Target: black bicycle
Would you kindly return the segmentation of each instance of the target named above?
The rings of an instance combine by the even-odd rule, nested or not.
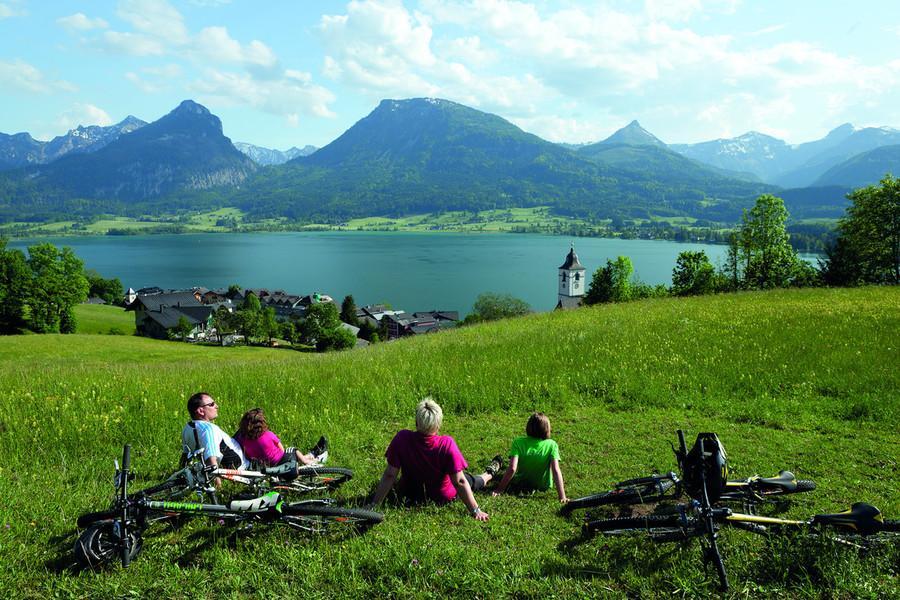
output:
[[[819,534],[831,531],[831,538],[839,542],[862,548],[872,540],[885,536],[896,539],[900,529],[900,521],[885,520],[878,509],[866,503],[855,503],[850,510],[839,513],[817,515],[806,521],[785,519],[733,512],[731,508],[714,505],[725,494],[728,470],[725,450],[714,433],[700,433],[690,453],[686,449],[683,433],[679,429],[679,461],[685,476],[681,486],[692,501],[671,507],[666,514],[590,520],[582,526],[585,538],[599,532],[605,535],[628,535],[645,534],[657,542],[671,542],[696,538],[700,541],[705,565],[712,564],[718,573],[721,589],[727,590],[729,585],[724,563],[718,547],[718,532],[722,526],[729,526],[759,534],[767,534],[788,531],[802,531]]]
[[[606,505],[624,505],[653,503],[665,500],[677,500],[685,495],[683,480],[674,471],[664,474],[657,474],[618,482],[612,490],[590,495],[572,500],[561,508],[564,515],[576,510]],[[750,511],[755,504],[782,499],[785,495],[813,491],[816,487],[815,481],[798,479],[791,471],[782,470],[776,477],[766,478],[755,475],[743,480],[726,480],[724,488],[717,499],[723,502],[742,502]],[[686,449],[681,445],[677,449],[672,446],[682,472]]]
[[[383,515],[374,511],[337,506],[333,501],[320,499],[286,503],[278,491],[271,491],[258,497],[232,500],[224,503],[191,502],[170,499],[194,494],[201,500],[213,489],[212,478],[215,469],[201,464],[191,465],[179,471],[164,482],[129,495],[128,484],[131,478],[130,467],[130,445],[124,447],[121,469],[117,466],[115,476],[116,493],[112,506],[107,510],[85,514],[78,518],[77,526],[85,529],[78,538],[74,548],[76,560],[83,566],[92,568],[119,558],[124,568],[137,556],[142,547],[143,534],[151,524],[161,519],[179,515],[204,516],[223,520],[231,525],[280,524],[319,534],[331,532],[361,532],[383,520]]]

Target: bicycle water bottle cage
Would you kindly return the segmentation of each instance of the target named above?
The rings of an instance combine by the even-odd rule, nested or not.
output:
[[[710,503],[715,503],[720,497],[725,488],[728,473],[727,464],[727,456],[723,446],[715,433],[699,433],[693,447],[688,451],[683,464],[683,482],[684,488],[689,496],[697,500],[701,500],[703,493],[703,483],[705,479],[708,498]]]
[[[857,502],[852,505],[851,509],[840,513],[815,515],[812,520],[812,525],[828,525],[856,531],[863,535],[874,533],[883,530],[883,516],[879,509],[867,503]]]

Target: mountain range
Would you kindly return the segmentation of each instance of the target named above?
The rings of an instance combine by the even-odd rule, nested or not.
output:
[[[444,99],[383,100],[373,111],[324,148],[293,148],[284,152],[233,142],[223,135],[221,121],[202,106],[188,100],[150,125],[132,117],[112,127],[80,127],[49,142],[36,142],[30,135],[0,136],[0,169],[14,169],[0,175],[0,218],[48,218],[49,214],[147,211],[236,205],[256,216],[283,216],[304,220],[342,220],[349,217],[521,206],[550,205],[557,214],[596,218],[638,218],[687,216],[718,222],[734,222],[759,193],[769,192],[782,194],[793,215],[839,216],[846,205],[844,196],[850,187],[875,182],[900,161],[900,132],[889,128],[858,129],[843,124],[818,141],[791,146],[776,138],[752,132],[730,140],[668,146],[634,121],[599,143],[580,145],[554,144],[522,130],[503,119]],[[803,181],[823,187],[781,191],[772,181]]]
[[[668,147],[681,154],[707,164],[725,169],[752,173],[762,181],[787,188],[796,188],[818,185],[818,179],[828,171],[862,153],[884,146],[900,144],[900,131],[887,127],[872,127],[857,129],[848,123],[831,130],[823,139],[791,146],[780,139],[756,132],[749,132],[736,138],[722,139],[694,144],[674,144]],[[840,181],[830,178],[831,183],[849,186],[857,184],[859,180],[846,169],[837,170],[850,176]],[[896,169],[895,164],[885,164],[886,170]],[[876,183],[877,179],[866,183]]]
[[[99,150],[122,135],[136,130],[144,126],[146,122],[129,115],[121,122],[111,126],[79,126],[62,136],[58,136],[47,142],[35,140],[29,133],[19,133],[11,135],[0,133],[0,170],[13,169],[33,165],[47,164],[72,153],[89,153]]]

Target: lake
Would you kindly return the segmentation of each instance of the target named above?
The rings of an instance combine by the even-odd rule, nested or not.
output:
[[[291,232],[285,233],[200,234],[42,238],[38,240],[10,240],[10,246],[22,249],[39,241],[72,248],[85,264],[105,277],[119,277],[126,289],[157,286],[167,289],[197,286],[217,288],[236,283],[244,287],[279,289],[303,295],[317,291],[329,294],[339,303],[345,295],[352,294],[358,306],[382,302],[407,311],[454,310],[466,315],[481,292],[509,293],[529,303],[536,310],[549,310],[556,306],[557,268],[563,263],[573,238],[526,234],[404,233],[388,232]],[[669,283],[677,255],[684,250],[704,250],[715,265],[725,260],[726,246],[661,241],[575,238],[575,249],[590,278],[593,271],[618,255],[629,255],[639,278],[649,284]]]

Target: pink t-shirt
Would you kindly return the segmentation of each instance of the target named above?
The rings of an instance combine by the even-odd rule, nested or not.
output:
[[[259,438],[251,440],[240,436],[236,438],[240,444],[247,459],[257,460],[271,466],[276,464],[283,458],[285,451],[279,448],[280,440],[272,431],[265,431]]]
[[[385,455],[389,465],[401,470],[401,479],[398,485],[401,495],[416,499],[422,495],[423,486],[425,495],[435,502],[442,503],[453,500],[456,496],[457,492],[450,476],[467,468],[468,465],[452,436],[426,435],[411,430],[401,430],[395,436],[388,447]]]

